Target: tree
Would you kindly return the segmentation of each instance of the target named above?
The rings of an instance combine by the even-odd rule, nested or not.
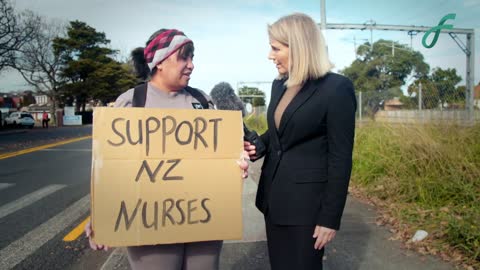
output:
[[[37,16],[33,12],[29,12],[29,16],[37,18],[38,24],[37,32],[32,33],[31,39],[23,45],[19,51],[15,55],[15,62],[13,67],[19,72],[28,84],[32,85],[39,94],[43,94],[47,96],[51,102],[50,112],[53,117],[53,122],[57,121],[55,112],[58,106],[58,101],[61,95],[61,87],[65,82],[60,76],[61,60],[54,52],[53,45],[53,40],[63,34],[65,29],[64,25],[57,21],[49,21],[42,17]]]
[[[422,87],[422,109],[431,109],[438,108],[440,102],[439,98],[439,94],[438,90],[435,85],[432,81],[430,77],[425,77],[423,78],[419,78],[412,83],[408,88],[408,92],[411,97],[415,93],[415,98],[418,107],[418,98],[419,96],[420,82]]]
[[[453,104],[464,106],[465,100],[466,86],[455,86],[461,81],[461,77],[456,74],[456,69],[447,69],[435,68],[432,73],[428,76],[416,79],[408,88],[409,95],[415,94],[417,97],[419,94],[419,85],[422,84],[422,107],[426,109],[431,109],[440,107],[444,109],[446,105],[450,106]]]
[[[461,81],[461,77],[457,75],[455,68],[451,69],[449,68],[447,69],[435,68],[431,76],[431,79],[438,91],[438,96],[442,109],[447,104],[458,102],[460,98],[465,99],[465,92],[461,93],[461,89],[457,89],[455,86]]]
[[[429,65],[425,63],[423,55],[419,52],[412,50],[406,46],[393,42],[395,50],[394,55],[392,52],[392,41],[382,40],[378,40],[371,48],[369,42],[358,47],[357,52],[358,58],[352,62],[350,66],[340,72],[351,79],[356,90],[362,92],[362,106],[364,111],[372,116],[378,109],[382,107],[384,102],[394,97],[399,97],[401,101],[406,101],[408,106],[413,106],[404,96],[400,88],[406,83],[406,79],[413,74],[423,78],[429,73]]]
[[[7,67],[11,67],[13,63],[14,55],[25,43],[29,41],[32,36],[37,30],[38,22],[35,17],[20,15],[15,14],[14,9],[10,2],[7,0],[0,0],[0,71]]]
[[[239,95],[241,100],[245,103],[251,103],[253,107],[265,106],[265,94],[263,91],[256,87],[251,87],[245,86],[239,89]]]
[[[92,27],[83,22],[77,21],[72,21],[67,29],[67,38],[56,38],[53,42],[55,55],[59,57],[62,64],[61,76],[68,81],[64,88],[67,93],[74,96],[77,102],[77,112],[82,106],[82,111],[85,111],[85,105],[88,100],[93,99],[99,99],[104,103],[111,101],[121,92],[135,85],[136,81],[134,76],[120,63],[111,58],[118,52],[106,47],[110,42],[106,37],[105,33],[97,31]]]
[[[114,100],[126,89],[133,87],[137,82],[137,80],[127,64],[122,64],[113,60],[112,62],[104,64],[102,68],[98,69],[92,73],[89,83],[95,83],[90,94],[93,99],[100,100],[102,104],[106,104]]]
[[[32,104],[36,104],[36,101],[33,95],[32,91],[26,91],[23,96],[21,101],[21,105],[22,107],[31,105]]]
[[[341,71],[346,76],[352,80],[356,90],[364,92],[369,91],[383,91],[404,85],[407,77],[413,73],[421,76],[426,76],[429,72],[429,66],[424,61],[423,55],[419,52],[414,51],[403,45],[397,43],[393,43],[395,48],[395,55],[392,55],[391,41],[379,40],[373,44],[373,49],[371,49],[365,44],[359,47],[357,51],[359,58],[354,61],[350,66]]]
[[[463,85],[456,87],[455,92],[455,93],[452,98],[452,103],[455,103],[463,106],[464,108],[466,101],[466,96],[467,90],[465,85]]]

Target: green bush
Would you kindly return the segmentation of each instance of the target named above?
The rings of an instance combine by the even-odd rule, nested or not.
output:
[[[443,240],[455,247],[459,248],[475,260],[480,260],[480,126],[466,127],[447,125],[430,126],[418,125],[386,125],[374,123],[357,128],[354,152],[354,163],[352,173],[352,179],[353,183],[364,187],[367,193],[392,203],[403,205],[411,210],[403,211],[397,210],[397,217],[408,223],[428,228],[436,235],[441,235]],[[419,211],[429,213],[428,217],[418,215]]]
[[[248,129],[256,131],[259,134],[263,134],[268,129],[267,124],[266,115],[262,114],[255,116],[254,114],[250,114],[252,115],[249,115],[244,118],[244,122]]]

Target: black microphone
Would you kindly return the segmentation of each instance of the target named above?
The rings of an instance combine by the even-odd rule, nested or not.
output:
[[[245,112],[243,103],[240,99],[235,93],[233,89],[229,83],[224,82],[220,82],[214,86],[214,87],[211,91],[210,95],[217,109],[224,110],[235,110],[242,111],[242,117],[245,116]]]
[[[217,109],[226,110],[235,110],[242,111],[242,117],[245,116],[245,109],[243,103],[229,84],[225,82],[221,82],[215,85],[210,94],[211,97]],[[260,138],[258,134],[254,131],[249,130],[243,122],[244,134],[244,140],[249,142],[256,146],[256,157],[262,157],[265,153],[266,147]],[[252,159],[253,161],[257,159]]]

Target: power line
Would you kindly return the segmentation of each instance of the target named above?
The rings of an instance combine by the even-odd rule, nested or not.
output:
[[[453,38],[466,54],[467,61],[466,66],[466,88],[468,89],[467,102],[468,110],[470,115],[469,118],[473,120],[473,110],[474,102],[473,98],[474,88],[474,74],[475,66],[474,62],[475,46],[475,33],[474,29],[456,28],[450,29],[440,28],[438,33],[449,33]],[[424,32],[430,31],[432,27],[416,26],[394,25],[381,25],[374,23],[368,25],[368,29],[371,31],[375,30],[392,31],[403,31],[407,32],[411,31]],[[367,29],[367,24],[350,24],[326,23],[326,29],[347,30],[363,30]],[[457,41],[456,34],[466,34],[467,44],[464,50]]]

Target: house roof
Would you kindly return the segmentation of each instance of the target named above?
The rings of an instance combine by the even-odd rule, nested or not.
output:
[[[475,86],[474,91],[474,99],[480,99],[480,82],[479,84]]]
[[[395,98],[385,101],[384,105],[389,106],[401,106],[404,104],[398,99],[400,98]]]

